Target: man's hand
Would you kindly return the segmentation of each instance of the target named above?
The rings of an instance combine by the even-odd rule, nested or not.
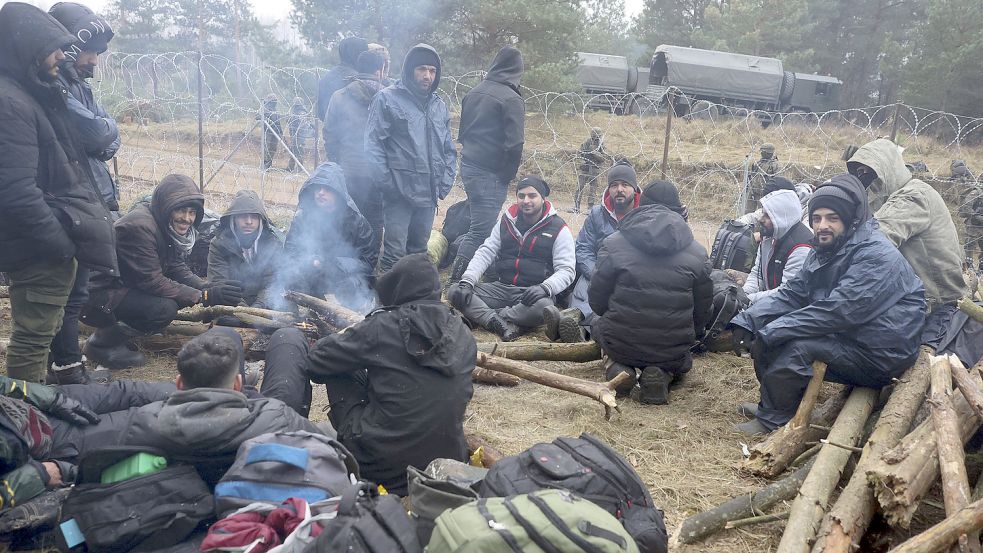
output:
[[[473,297],[474,291],[474,285],[468,281],[462,280],[455,285],[455,289],[452,294],[455,296],[455,300],[460,305],[467,305]]]
[[[527,288],[523,293],[520,300],[523,305],[530,306],[541,300],[549,297],[549,293],[544,285],[540,284],[541,285],[535,285]]]
[[[48,474],[48,482],[47,486],[50,488],[62,487],[63,483],[61,471],[58,465],[53,462],[42,462],[42,466]]]
[[[754,336],[752,332],[740,326],[734,326],[732,329],[732,335],[731,339],[733,352],[740,357],[745,352],[750,352]]]
[[[241,287],[241,283],[237,281],[223,281],[211,283],[202,291],[202,296],[201,301],[203,305],[208,306],[224,305],[235,306],[239,304],[243,299]]]
[[[97,424],[100,420],[98,415],[84,406],[75,399],[68,396],[58,391],[55,396],[54,400],[48,408],[46,413],[77,426],[85,426],[91,424]]]

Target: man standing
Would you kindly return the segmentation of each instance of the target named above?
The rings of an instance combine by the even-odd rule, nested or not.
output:
[[[77,41],[54,18],[29,4],[10,2],[0,10],[0,102],[0,197],[0,271],[6,272],[10,281],[12,328],[6,366],[8,375],[35,383],[44,378],[48,350],[62,320],[67,299],[75,281],[77,263],[116,276],[118,272],[110,214],[98,192],[84,147],[75,139],[65,91],[58,81],[59,64],[66,59],[62,50]]]
[[[914,178],[906,167],[897,145],[886,139],[877,139],[862,146],[851,158],[847,164],[849,172],[859,179],[872,198],[872,208],[883,201],[874,214],[884,235],[898,248],[924,284],[929,314],[942,307],[935,319],[946,323],[955,309],[955,303],[968,292],[962,274],[962,263],[965,254],[946,203],[938,192],[925,182]]]
[[[316,102],[316,116],[324,122],[332,95],[345,86],[348,79],[357,73],[355,68],[358,56],[369,48],[366,40],[358,37],[348,37],[341,40],[338,44],[338,48],[340,63],[325,74],[318,82],[318,90]],[[322,131],[326,142],[329,134],[329,128],[326,124]]]
[[[472,322],[498,335],[505,341],[513,340],[526,331],[543,323],[545,308],[554,305],[556,296],[565,290],[575,279],[575,244],[570,230],[546,198],[550,191],[548,184],[539,177],[531,175],[522,178],[517,185],[517,201],[502,215],[499,228],[493,231],[475,253],[462,278],[449,292],[448,300]],[[498,282],[479,283],[485,272],[494,265],[497,271]]]
[[[858,179],[844,173],[817,189],[809,204],[815,247],[796,276],[732,320],[735,350],[751,349],[760,388],[760,403],[741,405],[741,412],[755,417],[737,428],[749,434],[768,433],[792,418],[812,375],[813,361],[827,362],[826,380],[849,385],[878,388],[888,385],[910,367],[916,358],[925,321],[925,289],[904,257],[878,229],[878,222],[871,218],[865,189]]]
[[[521,159],[524,141],[524,124],[525,106],[520,94],[519,84],[523,69],[521,52],[508,45],[499,51],[483,81],[466,94],[462,101],[459,141],[462,145],[461,177],[467,194],[470,213],[470,228],[458,251],[450,281],[459,281],[478,247],[492,231],[506,197],[509,182],[515,178]]]
[[[339,164],[344,172],[348,193],[373,230],[373,250],[378,253],[382,241],[384,220],[383,198],[374,185],[365,153],[364,140],[370,104],[375,96],[383,87],[381,79],[385,61],[380,54],[367,51],[359,54],[357,63],[358,73],[349,80],[347,85],[332,96],[324,124],[331,128],[345,130],[325,135],[325,148],[330,159]]]
[[[760,198],[764,195],[763,189],[770,180],[779,173],[778,158],[775,154],[776,149],[773,143],[765,143],[760,146],[760,159],[752,164],[749,173],[749,189],[747,193],[746,204],[746,213],[754,211]]]
[[[600,128],[595,127],[591,129],[589,139],[580,146],[578,153],[578,187],[574,197],[574,212],[579,213],[585,186],[587,189],[587,198],[588,210],[594,207],[596,182],[607,155],[603,148],[602,133]]]
[[[303,166],[308,154],[308,142],[313,136],[312,119],[309,114],[303,99],[295,96],[287,118],[287,125],[290,143],[290,150],[293,154],[288,161],[288,171],[292,172],[297,171]]]
[[[73,2],[58,2],[48,12],[77,38],[66,53],[66,60],[60,65],[59,82],[68,92],[67,101],[70,118],[87,156],[88,163],[102,199],[111,211],[119,212],[118,191],[106,164],[115,154],[121,143],[116,123],[95,100],[87,79],[92,78],[100,54],[106,50],[114,34],[108,22],[95,14],[87,7]],[[50,376],[59,384],[85,383],[88,379],[79,345],[79,315],[88,298],[89,270],[79,265],[73,287],[67,302],[61,328],[52,342],[49,360],[52,366]]]
[[[570,299],[570,308],[561,312],[555,305],[545,308],[544,315],[547,338],[553,341],[578,342],[586,340],[593,316],[588,301],[588,289],[595,267],[598,252],[605,238],[617,231],[620,222],[630,210],[638,207],[641,196],[636,174],[631,165],[618,163],[607,173],[608,183],[600,205],[591,208],[576,240],[576,262],[577,278]]]
[[[667,404],[670,382],[692,368],[690,349],[703,334],[709,319],[713,297],[711,270],[706,251],[693,237],[692,231],[681,215],[664,205],[647,201],[650,192],[647,186],[639,208],[632,210],[620,221],[619,230],[604,241],[597,256],[597,262],[588,291],[589,303],[595,314],[592,332],[594,338],[613,363],[606,370],[610,379],[623,370],[634,377],[619,393],[631,392],[637,369],[641,369],[639,402],[647,404]]]
[[[283,133],[279,113],[277,112],[278,104],[278,100],[275,94],[271,93],[264,98],[263,102],[262,111],[259,116],[263,122],[262,146],[263,154],[262,168],[265,170],[270,169],[272,165],[282,139]]]
[[[395,84],[380,91],[373,100],[370,108],[365,139],[365,150],[374,184],[384,197],[385,231],[380,271],[388,271],[397,260],[407,254],[424,252],[432,229],[437,202],[449,193],[455,178],[457,153],[452,141],[447,106],[436,93],[441,73],[441,61],[433,47],[419,43],[409,51],[404,60],[401,79]]]
[[[812,247],[813,234],[811,230],[801,222],[802,210],[798,195],[790,190],[782,189],[767,194],[760,201],[762,208],[758,225],[762,239],[757,251],[755,262],[743,287],[745,293],[752,304],[773,294],[781,284],[793,278],[801,268]]]

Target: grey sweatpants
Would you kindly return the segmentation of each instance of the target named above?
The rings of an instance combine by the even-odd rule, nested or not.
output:
[[[523,328],[531,328],[543,324],[543,310],[554,303],[553,298],[545,298],[529,306],[523,305],[520,299],[526,288],[495,282],[477,284],[469,302],[465,303],[455,294],[451,293],[450,302],[457,308],[472,322],[486,328],[493,315],[497,314],[505,320]]]

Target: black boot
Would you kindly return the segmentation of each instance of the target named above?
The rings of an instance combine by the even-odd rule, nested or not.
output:
[[[629,396],[637,381],[637,374],[635,368],[616,362],[612,362],[606,369],[605,376],[605,380],[609,381],[613,379],[619,374],[623,372],[627,374],[632,378],[620,385],[615,389],[616,397],[621,398]]]
[[[558,334],[561,341],[565,343],[577,343],[587,341],[586,329],[580,323],[585,319],[583,314],[578,308],[569,308],[560,312],[560,317],[558,325]]]
[[[521,336],[521,329],[516,325],[504,319],[497,314],[493,315],[486,328],[490,331],[496,334],[501,338],[503,342],[510,342]]]
[[[562,316],[560,310],[554,305],[550,305],[544,308],[543,313],[546,338],[552,342],[558,341],[560,337],[559,329],[560,321]]]
[[[648,366],[643,369],[639,381],[640,387],[639,402],[645,404],[665,405],[669,403],[668,401],[669,385],[672,380],[672,376],[667,372],[656,366]]]
[[[139,351],[130,348],[129,339],[144,334],[122,323],[117,323],[111,326],[98,329],[88,339],[83,351],[94,364],[113,370],[143,366],[146,362],[145,356]]]
[[[83,360],[65,365],[51,364],[45,384],[54,385],[89,384],[90,380],[89,374],[87,373],[83,356]]]

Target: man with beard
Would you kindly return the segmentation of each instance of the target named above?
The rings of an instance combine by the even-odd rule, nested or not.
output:
[[[761,215],[758,225],[762,239],[757,252],[755,262],[747,279],[744,284],[743,289],[751,304],[773,294],[781,284],[793,278],[801,268],[812,247],[813,234],[811,230],[801,222],[802,214],[798,195],[792,190],[782,189],[766,194],[761,200]]]
[[[632,166],[626,163],[618,163],[608,173],[608,185],[600,204],[591,208],[576,240],[576,262],[577,278],[570,299],[570,307],[562,312],[555,306],[547,306],[544,312],[546,335],[551,341],[578,342],[586,340],[594,314],[589,305],[587,293],[596,263],[597,255],[605,238],[616,232],[621,221],[630,210],[638,207],[641,197],[641,191],[637,184],[637,176]]]
[[[912,268],[891,242],[878,229],[878,222],[871,217],[865,189],[858,178],[843,173],[817,189],[808,205],[815,246],[796,276],[734,318],[731,325],[736,352],[751,350],[760,389],[760,403],[740,405],[740,412],[752,418],[736,428],[750,435],[769,432],[791,420],[812,375],[812,363],[818,360],[827,364],[826,380],[847,385],[880,388],[889,384],[915,362],[925,321],[925,289]]]
[[[370,105],[365,137],[365,153],[375,187],[383,196],[385,229],[380,270],[385,271],[406,254],[425,252],[433,224],[437,203],[449,193],[455,178],[457,153],[452,140],[448,108],[437,92],[441,74],[441,61],[436,51],[429,45],[419,44],[409,50],[403,62],[402,77],[397,83],[378,92]]]
[[[209,245],[207,274],[212,281],[236,281],[241,283],[243,302],[255,307],[270,307],[276,299],[267,296],[271,291],[276,271],[283,260],[281,255],[284,241],[282,234],[270,221],[262,201],[255,192],[248,190],[238,192],[221,218],[218,232]]]
[[[548,184],[538,176],[528,174],[519,181],[516,192],[517,201],[502,215],[500,224],[476,251],[461,280],[449,290],[448,298],[471,322],[499,335],[503,341],[510,341],[544,322],[544,311],[574,281],[576,260],[574,240],[566,224],[546,198],[550,191]],[[492,266],[496,267],[498,281],[481,283],[482,276]]]
[[[460,280],[476,250],[493,229],[507,194],[508,185],[515,177],[520,164],[524,141],[524,127],[525,105],[520,93],[519,85],[523,69],[521,52],[507,45],[499,51],[483,80],[462,98],[461,119],[458,141],[462,144],[461,178],[468,197],[470,228],[458,250],[450,281]]]
[[[100,197],[84,146],[77,138],[62,85],[58,82],[59,66],[66,58],[63,50],[77,41],[50,15],[26,3],[10,2],[0,7],[0,120],[0,198],[0,270],[9,277],[12,324],[6,363],[7,375],[34,383],[44,379],[49,348],[62,323],[64,309],[76,279],[77,265],[113,276],[119,275],[110,213]]]
[[[373,234],[372,229],[348,194],[343,170],[336,164],[330,162],[320,165],[300,189],[298,203],[299,209],[289,229],[284,246],[285,258],[291,260],[286,270],[288,288],[319,297],[333,293],[343,305],[360,311],[372,307],[371,276],[378,257],[378,249],[373,249]]]
[[[364,140],[370,104],[375,96],[383,87],[381,79],[385,61],[380,54],[367,51],[359,54],[357,64],[358,74],[350,78],[347,85],[332,96],[325,121],[327,127],[345,130],[325,135],[325,148],[330,159],[339,164],[344,172],[348,192],[362,215],[369,223],[373,231],[372,247],[378,253],[383,235],[384,215],[382,197],[372,181],[364,146]]]

